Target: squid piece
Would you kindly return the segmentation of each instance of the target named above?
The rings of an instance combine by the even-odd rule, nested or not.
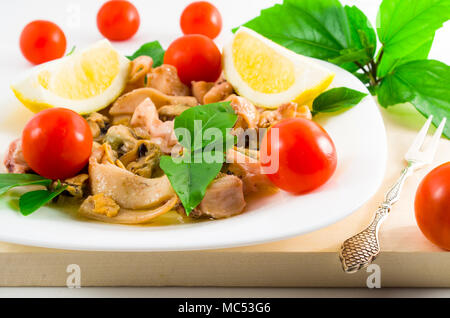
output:
[[[256,128],[259,120],[259,113],[255,106],[249,101],[244,98],[235,95],[231,95],[226,101],[231,101],[231,105],[234,110],[239,117],[237,122],[235,126],[237,128],[241,128],[245,129],[249,128],[251,129]]]
[[[259,151],[251,151],[253,156],[248,155],[242,152],[237,148],[232,148],[227,151],[226,156],[226,162],[229,163],[228,167],[228,171],[239,177],[243,181],[244,191],[245,194],[258,191],[260,189],[264,188],[273,187],[273,185],[266,175],[263,174],[261,168],[258,157],[259,157]]]
[[[203,100],[205,95],[212,89],[215,84],[214,82],[197,81],[193,81],[192,84],[192,92],[193,96],[197,99],[198,103],[203,104]]]
[[[89,196],[82,204],[79,210],[80,214],[88,218],[107,223],[124,224],[130,225],[147,223],[159,216],[160,216],[172,210],[180,202],[176,196],[172,197],[156,208],[144,210],[133,210],[121,208],[116,204],[115,206],[113,200],[107,201],[108,205],[99,211],[96,208],[99,199],[94,196]],[[106,213],[112,213],[109,215]]]
[[[168,105],[183,105],[192,107],[198,105],[196,98],[192,96],[171,96],[164,94],[157,90],[153,88],[140,88],[132,91],[128,93],[123,95],[116,100],[109,111],[110,115],[114,116],[119,115],[132,115],[140,103],[141,104],[145,99],[149,98],[154,104],[158,108]]]
[[[114,200],[121,208],[137,210],[151,208],[159,205],[176,195],[166,175],[158,178],[146,178],[136,175],[129,171],[109,163],[103,164],[92,162],[89,166],[90,185],[91,191],[93,195],[102,193]]]
[[[233,94],[234,90],[232,86],[226,80],[221,77],[208,92],[204,95],[203,100],[203,104],[207,104],[219,102],[224,100],[228,97]]]
[[[223,175],[214,180],[207,189],[204,197],[198,207],[191,212],[194,217],[200,217],[205,216],[217,219],[229,217],[242,213],[245,207],[246,203],[244,199],[243,186],[243,182],[238,177],[230,175]]]
[[[9,144],[9,148],[4,160],[4,164],[8,173],[25,173],[31,169],[26,162],[23,156],[21,145],[21,139],[19,138]]]
[[[163,121],[174,120],[177,116],[181,115],[184,111],[190,108],[189,106],[179,105],[167,105],[158,109],[158,113],[161,120]]]
[[[153,63],[153,59],[148,56],[140,56],[131,61],[131,62],[127,85],[124,92],[128,92],[138,88],[146,87],[146,80],[147,74],[151,71]]]
[[[308,106],[304,105],[302,106],[298,106],[297,103],[292,102],[288,102],[279,106],[276,110],[267,110],[262,112],[259,119],[258,126],[260,128],[267,128],[279,121],[283,119],[290,118],[298,118],[298,117],[307,119],[311,120],[312,116],[311,112]]]
[[[164,122],[160,120],[157,110],[153,102],[148,97],[137,107],[130,122],[132,127],[136,127],[144,129],[150,137],[151,141],[159,146],[164,153],[170,153],[172,149],[178,142],[174,131],[174,121],[166,121]]]
[[[147,76],[147,86],[155,89],[166,95],[179,96],[189,96],[191,93],[189,87],[181,82],[178,76],[177,70],[174,66],[165,64],[153,69]]]

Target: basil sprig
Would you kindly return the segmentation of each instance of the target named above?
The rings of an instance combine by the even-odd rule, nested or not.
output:
[[[334,88],[324,92],[315,99],[313,103],[313,113],[327,113],[334,112],[350,108],[358,104],[367,94],[349,88],[343,87]]]
[[[376,31],[362,11],[355,6],[342,6],[338,0],[285,0],[281,4],[262,10],[259,16],[249,21],[243,25],[297,53],[332,62],[351,72],[362,81],[373,95],[377,94],[380,105],[384,107],[407,102],[412,103],[418,111],[426,117],[433,115],[433,122],[436,126],[445,117],[450,118],[450,67],[444,63],[427,59],[436,31],[450,18],[450,0],[383,0],[379,9],[377,21],[379,21]],[[444,129],[444,135],[450,138],[450,121]],[[377,52],[377,36],[382,45]]]
[[[160,166],[167,176],[173,188],[179,197],[185,209],[187,215],[200,203],[204,196],[208,186],[216,177],[219,173],[223,165],[227,148],[234,144],[234,137],[228,132],[235,124],[237,117],[229,102],[221,102],[219,103],[195,106],[185,111],[175,119],[174,126],[177,139],[184,148],[182,156],[178,158],[167,156],[163,156],[160,160]],[[209,138],[206,132],[210,128],[214,128],[220,133]],[[188,133],[191,138],[187,138],[183,132]]]
[[[28,192],[22,195],[19,200],[19,208],[21,213],[26,216],[34,212],[52,200],[64,191],[68,186],[62,186],[59,180],[55,189],[39,190]],[[40,185],[49,187],[53,181],[35,174],[0,174],[0,196],[15,187],[23,186]]]

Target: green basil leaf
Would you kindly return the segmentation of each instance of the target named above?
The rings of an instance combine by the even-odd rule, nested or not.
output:
[[[436,127],[444,117],[450,119],[450,67],[444,63],[434,60],[420,60],[409,62],[399,66],[383,79],[380,86],[377,91],[380,104],[385,107],[396,104],[409,102],[413,104],[418,111],[426,117],[433,114],[433,123]],[[450,124],[447,122],[443,132],[446,137],[450,138]]]
[[[323,113],[333,112],[341,110],[350,108],[358,104],[367,94],[351,89],[344,87],[340,87],[338,88],[334,88],[324,92],[315,99],[313,103],[313,112],[316,113],[322,112]]]
[[[185,111],[179,116],[175,118],[174,126],[176,135],[178,140],[182,146],[188,149],[193,150],[201,149],[211,143],[219,142],[221,143],[228,133],[227,129],[232,128],[237,120],[237,116],[234,111],[229,102],[220,102],[218,103],[201,105],[190,108]],[[217,128],[221,133],[221,138],[219,141],[214,135],[210,140],[206,140],[205,131],[210,128]],[[189,134],[190,140],[183,135],[183,131],[178,128],[186,129]]]
[[[272,7],[261,11],[260,15],[243,25],[255,31],[281,45],[297,53],[320,59],[326,60],[338,57],[342,49],[351,48],[352,41],[347,17],[344,9],[338,0],[325,0],[321,1],[313,0],[305,0],[301,1],[291,0],[285,0],[283,5],[276,5]]]
[[[388,56],[392,59],[405,57],[432,40],[436,30],[441,27],[448,19],[450,15],[450,0],[382,0],[378,14],[378,19],[379,23],[378,30],[378,34],[380,41],[384,46],[384,55]]]
[[[57,187],[54,191],[46,190],[39,190],[28,192],[22,195],[19,200],[19,207],[21,214],[25,216],[29,215],[37,210],[44,205],[52,200],[60,194],[67,189],[67,185],[62,187]]]
[[[384,54],[377,68],[377,77],[382,78],[384,77],[397,66],[404,64],[409,61],[427,59],[430,50],[434,39],[434,35],[433,38],[427,42],[424,43],[416,49],[416,50],[405,56],[400,58],[395,58],[388,54]]]
[[[164,56],[165,52],[161,45],[158,41],[152,41],[154,42],[149,42],[143,45],[132,55],[131,56],[127,56],[128,59],[132,60],[140,56],[150,56],[153,60],[153,67],[156,67],[162,65],[163,63]]]
[[[203,160],[199,160],[202,162],[193,162],[189,163],[181,162],[176,162],[171,156],[162,156],[160,162],[160,166],[167,176],[171,184],[181,201],[185,209],[187,216],[202,200],[208,186],[215,178],[219,173],[223,164],[223,153],[222,155],[222,160],[217,162],[208,163]],[[204,156],[209,153],[200,153]]]
[[[345,10],[349,21],[350,30],[354,48],[365,49],[367,53],[365,59],[360,61],[363,65],[367,63],[375,54],[376,49],[377,45],[377,40],[375,31],[366,15],[360,10],[355,6],[345,6]]]
[[[8,174],[0,174],[0,195],[5,193],[11,189],[15,187],[21,186],[36,185],[40,185],[47,186],[51,184],[52,180],[44,178],[38,175],[34,174],[12,174],[6,173]]]

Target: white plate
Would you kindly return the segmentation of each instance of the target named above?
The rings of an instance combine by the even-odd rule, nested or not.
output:
[[[154,251],[210,249],[254,244],[283,239],[317,230],[344,218],[356,210],[374,194],[381,183],[384,174],[387,154],[386,139],[383,122],[374,99],[368,95],[357,107],[333,117],[319,117],[318,119],[334,140],[338,153],[338,166],[335,174],[327,184],[315,192],[300,196],[294,196],[281,192],[273,196],[265,198],[251,205],[249,211],[230,219],[161,227],[112,225],[80,220],[73,214],[46,207],[26,218],[12,208],[6,200],[0,200],[0,240],[21,244],[66,249],[125,251]],[[95,14],[99,4],[91,1],[82,3],[81,26],[70,28],[70,21],[58,21],[56,17],[62,17],[67,10],[65,5],[47,0],[41,0],[52,5],[38,5],[17,18],[6,16],[0,25],[17,30],[6,34],[6,43],[1,53],[0,66],[2,73],[0,80],[0,154],[4,153],[10,141],[19,135],[30,113],[15,100],[8,87],[12,78],[19,72],[29,67],[20,55],[16,39],[22,26],[36,17],[52,17],[70,33],[69,46],[73,44],[83,47],[101,38],[95,28]],[[125,53],[130,53],[145,41],[160,39],[165,47],[179,34],[177,19],[186,1],[176,0],[176,11],[166,6],[157,8],[163,12],[159,15],[150,15],[155,18],[143,19],[139,34],[130,41],[117,44],[118,48]],[[250,6],[245,10],[234,11],[225,1],[217,1],[224,18],[224,30],[229,29],[255,16],[260,8]],[[331,64],[321,62],[337,74],[332,86],[345,86],[368,93],[363,84],[349,73]],[[140,12],[145,12],[144,7],[152,3],[147,1],[136,1]],[[7,5],[18,10],[18,3],[11,2]],[[225,38],[227,34],[222,34],[218,42]]]
[[[6,201],[2,200],[0,211],[0,241],[5,241],[29,245],[68,249],[134,251],[190,250],[218,248],[253,244],[283,239],[313,231],[331,224],[345,217],[353,212],[370,198],[378,188],[384,175],[386,158],[386,140],[384,126],[376,104],[371,96],[367,96],[361,103],[352,109],[335,116],[317,118],[335,142],[338,154],[338,166],[334,175],[327,184],[314,192],[306,195],[295,196],[282,192],[253,203],[248,212],[228,219],[188,224],[155,227],[147,226],[143,227],[114,225],[83,221],[70,214],[47,207],[26,217],[8,207]],[[349,73],[333,65],[321,62],[337,74],[332,86],[344,86],[366,92],[364,85]],[[14,127],[14,119],[8,119],[8,126],[4,122],[0,128],[0,141],[4,148],[11,139],[8,127]],[[21,122],[17,127],[24,127]]]

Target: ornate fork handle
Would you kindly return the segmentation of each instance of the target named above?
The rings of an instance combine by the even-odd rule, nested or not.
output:
[[[397,181],[386,194],[384,202],[380,205],[376,212],[373,220],[369,226],[363,231],[348,239],[342,244],[339,255],[341,260],[344,271],[348,273],[353,273],[362,268],[366,267],[376,258],[380,251],[380,246],[378,236],[380,226],[388,215],[393,204],[399,200],[401,191],[407,177],[412,174],[414,168],[411,162],[403,171],[401,175]]]

